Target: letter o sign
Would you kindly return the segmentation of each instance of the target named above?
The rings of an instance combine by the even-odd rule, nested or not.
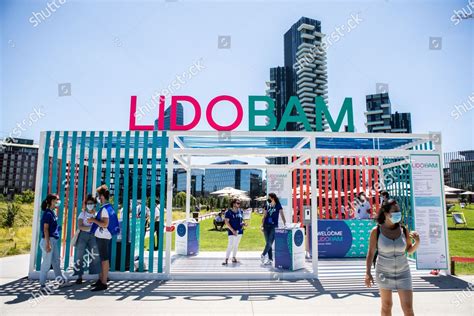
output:
[[[231,96],[226,95],[222,95],[216,97],[210,101],[206,110],[206,118],[211,127],[218,131],[229,131],[233,130],[240,125],[243,118],[243,110],[241,105],[239,101],[235,98]],[[213,119],[212,115],[212,111],[215,105],[221,101],[228,101],[234,104],[237,111],[237,116],[234,122],[227,126],[223,126],[216,123]]]

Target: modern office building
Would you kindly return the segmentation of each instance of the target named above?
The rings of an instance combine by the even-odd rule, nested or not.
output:
[[[287,96],[298,96],[302,106],[309,120],[312,129],[315,130],[316,125],[315,102],[315,96],[322,96],[327,103],[327,89],[328,81],[326,61],[326,52],[321,46],[323,38],[325,34],[321,33],[321,22],[307,17],[301,17],[284,35],[284,65],[288,72],[287,81],[289,89]],[[297,123],[296,130],[304,130],[303,123]],[[323,125],[326,130],[327,126],[325,121]]]
[[[8,138],[1,142],[0,149],[0,192],[1,194],[13,196],[15,194],[20,193],[26,190],[35,190],[35,183],[37,163],[38,153],[38,146],[34,145],[34,141],[29,139]]]
[[[412,133],[411,120],[411,113],[402,113],[396,112],[392,114],[390,98],[388,93],[381,93],[377,94],[366,95],[366,113],[365,111],[366,120],[365,124],[369,133]]]
[[[303,17],[290,27],[290,28],[284,35],[284,66],[270,68],[270,79],[267,83],[268,88],[266,92],[275,102],[275,114],[277,123],[277,127],[280,123],[290,96],[297,96],[310,123],[312,129],[315,130],[316,125],[315,100],[315,96],[322,96],[327,103],[327,86],[328,82],[326,60],[326,51],[321,48],[322,40],[324,36],[321,32],[321,22],[307,17]],[[304,130],[303,123],[288,123],[285,130],[290,131]],[[270,164],[286,164],[288,159],[285,157],[276,157],[267,159]],[[325,131],[328,127],[323,114],[323,127]]]
[[[446,185],[456,188],[465,190],[474,191],[474,150],[463,150],[465,151],[460,151],[444,153],[444,164],[443,168],[444,174],[444,181]]]
[[[191,185],[190,189],[191,193],[194,197],[203,196],[204,194],[204,170],[200,169],[191,169]],[[177,173],[176,192],[182,192],[180,191],[186,192],[186,171],[182,169],[178,169]]]
[[[206,195],[212,192],[228,187],[232,187],[241,190],[246,191],[251,199],[263,193],[262,188],[262,171],[258,169],[206,169],[205,173],[204,190]],[[214,163],[219,165],[240,164],[247,164],[246,162],[235,160],[230,160]]]
[[[400,113],[396,111],[394,114],[391,114],[391,133],[412,133],[411,120],[411,113]]]
[[[366,110],[365,114],[366,118],[366,123],[367,131],[370,133],[390,132],[391,128],[391,105],[388,93],[382,93],[378,94],[366,95]]]
[[[177,103],[176,110],[176,124],[179,125],[183,125],[184,119],[184,112],[183,107],[181,103]],[[164,115],[164,130],[170,130],[171,110],[171,106],[165,110]],[[159,119],[155,120],[154,126],[155,130],[158,130],[158,120]]]

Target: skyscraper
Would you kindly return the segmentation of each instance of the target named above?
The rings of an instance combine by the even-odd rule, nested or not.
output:
[[[321,22],[307,17],[303,17],[290,27],[290,28],[284,35],[284,66],[270,68],[270,79],[267,83],[269,89],[266,90],[267,94],[275,101],[275,106],[276,126],[279,126],[286,108],[288,101],[291,96],[297,96],[308,119],[311,127],[314,131],[316,126],[315,97],[322,96],[327,103],[327,81],[326,52],[321,47],[322,40],[324,36],[321,32]],[[288,123],[284,130],[291,131],[305,130],[302,123]],[[270,164],[286,164],[288,159],[285,157],[276,157],[267,159]],[[325,131],[328,128],[327,123],[323,114],[323,127]]]
[[[176,124],[179,125],[183,125],[184,119],[184,113],[182,104],[178,103],[177,102],[176,111]],[[165,110],[164,115],[164,130],[170,130],[171,110],[171,106]],[[154,126],[155,130],[158,130],[158,120],[159,119],[155,120]]]
[[[411,120],[411,113],[402,113],[396,112],[392,115],[391,110],[391,102],[388,93],[381,93],[379,94],[366,95],[366,113],[365,111],[366,120],[365,124],[369,133],[412,133]]]
[[[284,34],[284,65],[290,75],[286,77],[289,88],[287,96],[298,96],[312,129],[315,130],[316,125],[315,120],[315,96],[322,96],[327,103],[327,87],[328,81],[326,61],[326,52],[321,46],[322,40],[325,35],[321,31],[321,22],[307,17],[302,17]],[[305,128],[301,122],[296,125],[296,130],[302,130]],[[322,128],[327,129],[327,125],[324,120]]]

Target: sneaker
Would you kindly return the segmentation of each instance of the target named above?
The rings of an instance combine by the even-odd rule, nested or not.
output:
[[[261,260],[261,263],[264,264],[265,264],[266,256],[262,255],[260,256]]]
[[[80,276],[76,281],[75,283],[78,284],[82,284],[83,282],[83,280]]]
[[[106,290],[109,287],[105,284],[100,283],[100,284],[91,290],[93,292]]]
[[[266,265],[272,265],[273,263],[273,261],[272,260],[268,260],[263,264]]]
[[[96,283],[91,284],[91,287],[96,287],[102,284],[102,282],[100,280],[100,279],[95,282]]]

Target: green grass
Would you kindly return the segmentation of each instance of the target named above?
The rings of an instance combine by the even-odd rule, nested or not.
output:
[[[226,228],[221,231],[215,229],[213,225],[213,219],[211,218],[201,221],[200,222],[200,251],[226,251],[228,239]],[[263,234],[260,229],[262,217],[260,214],[253,213],[250,220],[247,221],[248,225],[245,229],[244,233],[239,246],[239,250],[244,251],[252,251],[263,250],[265,243]],[[149,238],[145,237],[145,249],[149,250]],[[172,235],[172,250],[174,250],[175,244],[175,232]]]
[[[469,205],[463,211],[458,204],[456,204],[451,211],[459,212],[463,212],[468,224],[466,228],[459,226],[455,229],[451,214],[448,214],[447,218],[448,230],[449,248],[451,256],[474,257],[474,204]],[[455,272],[459,275],[467,274],[471,275],[474,274],[474,264],[470,263],[456,263]]]
[[[28,227],[2,228],[0,228],[0,257],[29,253],[31,241],[32,227],[28,225]]]

